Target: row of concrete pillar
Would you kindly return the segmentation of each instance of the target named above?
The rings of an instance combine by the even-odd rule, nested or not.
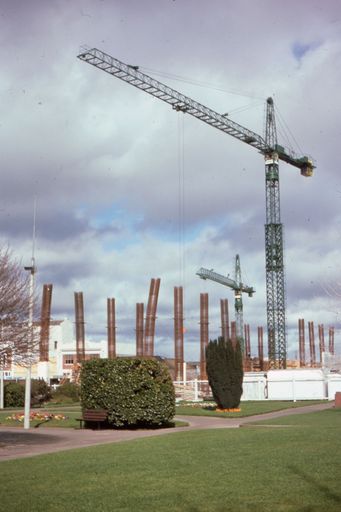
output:
[[[305,340],[305,323],[304,319],[298,319],[299,335],[299,354],[300,366],[305,366],[307,363],[306,359]],[[310,321],[309,320],[308,325],[309,349],[310,355],[308,364],[312,367],[316,366],[317,364],[315,345],[315,335],[314,322]],[[319,354],[319,363],[322,364],[322,355],[326,350],[325,340],[324,325],[318,323]],[[328,352],[333,355],[335,350],[334,345],[334,336],[335,332],[334,327],[329,327]]]
[[[146,314],[145,325],[143,320],[144,310],[144,304],[139,302],[136,306],[136,353],[140,356],[154,356],[154,350],[155,322],[160,282],[160,278],[151,280]],[[39,342],[40,361],[49,361],[49,332],[51,313],[52,291],[53,287],[52,284],[44,284],[43,289],[41,315],[40,344]],[[76,353],[77,363],[85,359],[85,329],[83,292],[74,292],[75,316],[76,338]],[[115,298],[107,298],[107,321],[108,343],[108,357],[112,358],[116,357],[116,323],[115,302]]]
[[[151,279],[145,320],[144,317],[144,303],[136,303],[136,356],[154,357],[154,345],[156,314],[160,284],[160,279]],[[175,380],[183,380],[184,352],[183,287],[174,287],[174,342]],[[50,316],[51,312],[52,284],[45,284],[43,290],[41,317],[40,348],[40,361],[48,361],[49,357],[48,351]],[[205,354],[209,339],[209,298],[207,293],[200,293],[200,379],[206,380],[206,359]],[[77,363],[85,359],[84,305],[82,292],[74,292],[75,310],[76,342],[76,351]],[[108,358],[116,358],[116,321],[115,298],[107,298],[107,307]],[[227,299],[220,299],[221,319],[221,336],[226,339],[236,340],[236,323],[229,321],[229,308]],[[301,367],[306,365],[305,336],[305,320],[300,318],[298,322],[299,334],[299,358]],[[308,321],[308,327],[310,358],[308,364],[312,367],[317,366],[315,346],[314,323]],[[264,370],[263,327],[257,327],[258,343],[258,366],[260,370]],[[251,360],[251,351],[250,328],[249,324],[244,324],[245,361]],[[320,361],[322,364],[322,354],[325,350],[324,325],[319,323],[318,330]],[[334,355],[334,327],[329,327],[329,352]]]
[[[136,303],[136,355],[151,357],[154,355],[154,348],[155,326],[158,297],[160,285],[160,278],[155,279],[151,279],[145,322],[144,321],[144,303]],[[75,292],[76,345],[76,351],[77,363],[85,359],[84,316],[83,296],[82,292]],[[107,298],[107,322],[108,344],[108,358],[116,358],[116,323],[115,298]]]

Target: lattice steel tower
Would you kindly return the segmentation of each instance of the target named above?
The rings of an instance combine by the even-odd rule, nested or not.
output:
[[[280,199],[278,154],[276,150],[278,147],[273,98],[267,98],[266,115],[265,140],[269,150],[265,155],[266,213],[265,236],[266,282],[267,318],[269,361],[271,368],[286,368],[286,333],[285,300],[284,262],[283,251],[283,227],[280,217]]]

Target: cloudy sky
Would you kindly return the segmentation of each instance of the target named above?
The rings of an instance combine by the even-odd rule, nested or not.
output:
[[[337,328],[335,346],[341,351],[341,304],[340,221],[341,183],[338,152],[340,130],[341,34],[341,3],[337,0],[209,0],[0,0],[1,107],[0,124],[1,170],[0,237],[26,265],[31,261],[33,202],[37,197],[36,252],[38,292],[44,283],[53,283],[53,318],[73,317],[74,291],[84,291],[87,338],[100,339],[106,338],[106,298],[116,298],[118,352],[129,353],[135,348],[135,302],[147,302],[150,278],[161,277],[155,351],[163,355],[173,355],[173,286],[184,286],[187,359],[199,357],[199,292],[209,292],[211,339],[220,333],[219,298],[228,298],[233,317],[233,291],[214,283],[200,280],[194,273],[202,266],[233,276],[235,254],[240,254],[243,280],[257,290],[253,298],[244,298],[244,317],[251,327],[251,343],[256,354],[256,327],[266,324],[264,247],[265,198],[263,157],[254,149],[193,118],[173,111],[169,106],[77,59],[81,46],[96,47],[129,64],[139,65],[141,70],[220,113],[229,112],[230,118],[263,136],[266,97],[273,96],[276,105],[279,142],[314,157],[317,167],[313,178],[303,178],[297,169],[281,163],[281,213],[285,231],[285,250],[288,340],[290,354],[298,351],[297,321],[300,317]]]

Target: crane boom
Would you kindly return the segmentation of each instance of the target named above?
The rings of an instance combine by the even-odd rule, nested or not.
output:
[[[172,106],[174,110],[181,111],[189,114],[212,126],[257,149],[264,155],[277,151],[278,158],[300,169],[303,176],[311,176],[313,171],[314,166],[312,160],[307,156],[300,157],[290,150],[278,144],[274,148],[269,147],[263,137],[235,122],[224,115],[220,114],[164,84],[140,71],[137,66],[126,64],[96,48],[91,48],[77,55],[79,59],[100,69],[165,102]]]
[[[208,279],[227,286],[235,291],[243,292],[247,293],[251,298],[255,290],[251,287],[248,286],[241,283],[239,284],[234,280],[226,276],[217,273],[212,270],[209,270],[205,268],[201,267],[196,273],[200,278],[205,280]]]

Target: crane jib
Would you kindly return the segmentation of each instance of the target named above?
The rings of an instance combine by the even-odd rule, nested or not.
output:
[[[213,271],[202,267],[197,271],[196,275],[203,279],[208,279],[217,282],[226,286],[236,291],[243,292],[247,293],[251,298],[255,292],[255,289],[240,282],[238,283],[234,280],[229,278],[228,276],[224,276]]]
[[[174,110],[189,114],[206,123],[257,149],[262,155],[267,155],[274,150],[278,153],[278,158],[300,169],[303,176],[311,176],[313,171],[314,166],[312,160],[306,156],[300,157],[296,155],[282,146],[278,146],[278,149],[268,147],[263,137],[252,131],[233,121],[224,114],[220,114],[151,77],[141,72],[138,66],[126,64],[111,56],[93,47],[78,55],[78,58],[122,80],[147,93],[171,105]]]

